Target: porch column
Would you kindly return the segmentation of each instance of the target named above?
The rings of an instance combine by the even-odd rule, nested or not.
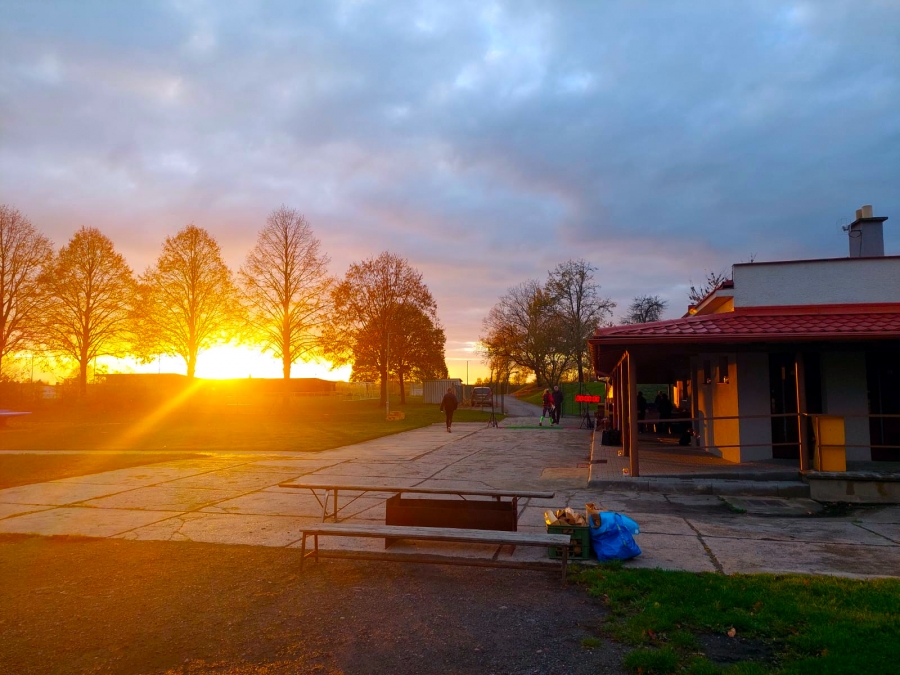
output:
[[[629,352],[627,359],[628,389],[628,415],[630,472],[631,476],[636,477],[640,476],[639,467],[638,432],[636,402],[637,395],[636,366],[633,356]]]
[[[630,457],[631,453],[631,433],[630,420],[632,404],[628,378],[628,362],[630,357],[627,351],[621,360],[622,386],[622,447],[624,456]]]
[[[808,424],[806,415],[807,411],[807,401],[805,383],[805,366],[802,352],[797,352],[795,356],[795,374],[798,420],[799,442],[799,467],[801,471],[807,470],[809,462],[808,456],[809,448],[809,443]]]
[[[623,407],[624,403],[622,397],[622,376],[621,361],[616,367],[615,371],[616,375],[615,410],[616,416],[616,428],[621,434],[623,427]]]

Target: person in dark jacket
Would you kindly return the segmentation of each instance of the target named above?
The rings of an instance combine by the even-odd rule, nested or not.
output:
[[[555,385],[552,393],[552,399],[554,407],[553,410],[551,426],[554,424],[559,425],[563,401],[564,396],[558,385]]]
[[[440,410],[445,413],[446,419],[446,424],[447,432],[450,433],[451,429],[453,415],[458,406],[458,400],[455,394],[452,385],[444,395],[441,402]]]
[[[639,432],[646,431],[645,426],[642,422],[646,419],[647,406],[647,402],[643,395],[643,393],[639,391],[637,394],[637,408],[638,428]]]
[[[662,433],[671,434],[671,419],[673,410],[673,406],[667,394],[662,394],[662,399],[659,404],[659,415],[661,424],[660,424]]]

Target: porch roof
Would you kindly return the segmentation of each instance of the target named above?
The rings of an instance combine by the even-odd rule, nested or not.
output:
[[[840,341],[900,340],[900,302],[868,305],[766,307],[737,308],[727,313],[690,316],[666,321],[599,328],[588,341],[597,375],[606,374],[626,349],[643,346],[666,345],[674,348],[714,343],[719,344]]]

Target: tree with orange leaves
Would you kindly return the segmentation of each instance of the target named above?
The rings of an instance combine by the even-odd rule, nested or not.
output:
[[[81,227],[56,255],[41,279],[47,293],[47,302],[44,310],[43,333],[49,349],[74,360],[78,365],[78,388],[82,396],[86,393],[87,373],[90,362],[98,356],[122,356],[126,354],[133,337],[132,314],[136,298],[136,286],[132,271],[121,254],[116,251],[112,241],[95,228]]]
[[[341,282],[336,285],[332,293],[333,312],[323,340],[324,353],[334,365],[353,364],[355,373],[359,364],[361,372],[377,373],[381,383],[381,405],[386,402],[388,376],[392,369],[391,345],[409,337],[418,327],[404,319],[414,311],[422,314],[433,326],[437,326],[436,303],[420,274],[406,259],[395,254],[384,252],[377,256],[352,264]]]

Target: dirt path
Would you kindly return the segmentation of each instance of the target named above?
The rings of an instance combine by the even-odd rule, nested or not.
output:
[[[607,642],[595,650],[581,647],[582,638],[596,637],[603,610],[577,586],[560,587],[555,573],[388,563],[326,561],[299,576],[297,551],[274,548],[175,543],[6,536],[0,539],[0,672],[22,674],[61,673],[278,675],[303,672],[361,674],[533,673],[537,674],[620,673],[621,647]]]

